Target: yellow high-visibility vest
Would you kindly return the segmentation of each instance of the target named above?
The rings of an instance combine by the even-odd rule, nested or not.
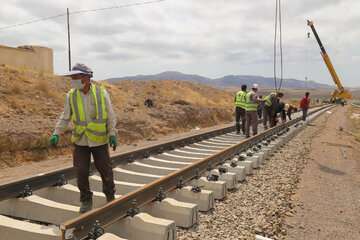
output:
[[[245,91],[240,91],[236,93],[236,98],[235,105],[238,107],[244,108],[245,110],[246,104],[246,96],[247,92]]]
[[[256,94],[252,91],[251,91],[247,93],[246,98],[246,111],[257,111],[258,105],[258,103],[254,101],[250,101],[252,100],[250,98],[251,94]]]
[[[276,92],[275,94],[274,92],[270,94],[264,98],[265,102],[266,107],[267,106],[270,107],[272,106],[272,103],[271,98],[276,97]]]
[[[88,122],[87,123],[84,109],[84,105],[80,94],[80,90],[75,89],[71,89],[69,93],[69,97],[72,114],[71,119],[74,125],[74,128],[71,140],[74,143],[80,140],[84,133],[90,141],[98,143],[104,143],[104,144],[108,142],[108,134],[106,124],[108,117],[108,113],[106,108],[105,99],[105,90],[103,86],[97,86],[92,83],[90,90],[91,97],[93,97],[95,103],[96,113],[96,117]]]

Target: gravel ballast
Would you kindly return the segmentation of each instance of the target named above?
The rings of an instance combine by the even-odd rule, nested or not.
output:
[[[306,164],[310,147],[312,137],[316,135],[318,127],[309,126],[289,142],[279,151],[266,161],[259,170],[255,170],[253,175],[247,177],[245,182],[240,184],[239,189],[233,192],[230,192],[225,200],[216,202],[215,209],[211,212],[200,215],[199,225],[194,228],[186,230],[182,229],[178,229],[177,237],[182,240],[189,239],[199,239],[203,240],[218,239],[255,239],[255,235],[259,235],[275,239],[285,239],[286,233],[286,229],[292,226],[284,226],[284,222],[285,217],[294,215],[294,206],[291,202],[291,196],[295,193],[297,184],[299,181],[302,170]]]

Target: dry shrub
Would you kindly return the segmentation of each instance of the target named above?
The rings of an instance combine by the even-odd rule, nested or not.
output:
[[[37,89],[43,92],[47,95],[49,94],[49,85],[47,81],[43,80],[39,80],[36,86]]]
[[[19,84],[13,84],[10,91],[10,94],[20,94],[21,92],[21,86],[20,88]]]

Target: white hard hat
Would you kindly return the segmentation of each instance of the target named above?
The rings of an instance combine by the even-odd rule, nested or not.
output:
[[[62,75],[63,76],[70,76],[78,74],[82,74],[89,75],[91,78],[93,74],[93,71],[88,67],[84,64],[78,63],[72,67],[72,70]]]
[[[258,89],[258,84],[254,83],[252,86],[253,89]]]

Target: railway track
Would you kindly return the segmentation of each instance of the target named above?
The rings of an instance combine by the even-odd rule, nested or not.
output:
[[[234,134],[234,127],[229,127],[175,140],[162,144],[143,148],[117,155],[111,158],[115,165],[114,174],[117,193],[116,200],[107,204],[103,195],[101,179],[94,170],[90,180],[91,187],[94,192],[94,210],[79,216],[79,194],[76,185],[74,168],[67,168],[0,185],[0,239],[60,240],[73,239],[156,239],[172,240],[176,238],[176,226],[187,228],[197,224],[199,211],[208,211],[213,208],[216,199],[220,200],[226,197],[227,191],[236,189],[247,176],[251,174],[254,168],[259,168],[269,155],[300,130],[300,116],[298,112],[294,119],[282,125],[266,130],[260,129],[260,134],[245,140],[242,136]],[[320,106],[312,109],[310,114],[315,117],[333,106]]]

